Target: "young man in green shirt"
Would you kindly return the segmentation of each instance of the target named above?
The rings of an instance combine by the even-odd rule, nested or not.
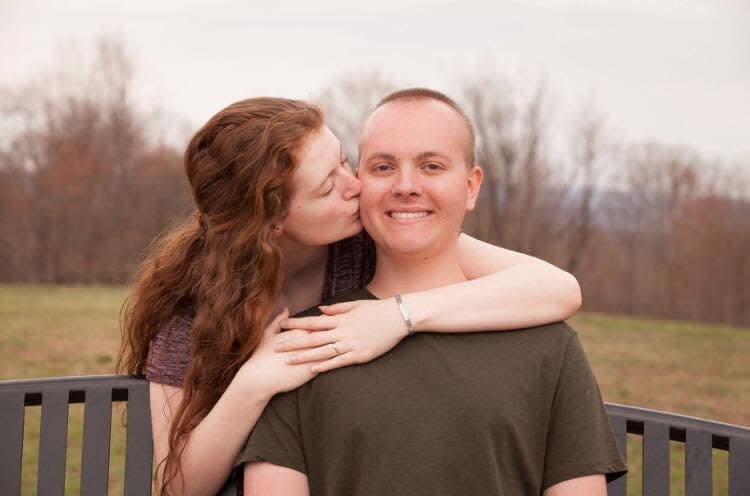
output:
[[[606,479],[622,475],[626,469],[618,453],[598,388],[574,331],[561,322],[527,330],[458,334],[418,333],[377,360],[324,373],[301,388],[274,398],[260,419],[237,461],[245,464],[245,493],[268,495],[512,495],[543,494],[549,496],[606,494]],[[385,99],[367,120],[360,143],[361,215],[363,225],[377,245],[377,270],[367,288],[338,295],[336,301],[387,298],[403,293],[421,291],[467,281],[458,264],[456,245],[465,212],[474,208],[483,174],[473,161],[474,136],[468,119],[448,97],[428,90],[406,90]],[[407,300],[403,304],[405,336],[411,326]],[[346,353],[333,344],[332,354]]]

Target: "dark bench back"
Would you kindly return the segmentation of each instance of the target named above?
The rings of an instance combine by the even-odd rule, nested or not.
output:
[[[68,404],[85,403],[81,477],[81,495],[106,494],[107,489],[112,402],[127,402],[125,481],[125,496],[139,496],[151,494],[152,446],[148,382],[130,377],[113,375],[8,381],[0,382],[0,486],[4,494],[20,494],[24,412],[26,406],[42,406],[38,474],[38,494],[48,495],[63,494],[64,488]],[[750,429],[701,419],[616,404],[606,404],[621,454],[627,455],[627,433],[643,436],[643,494],[653,496],[669,496],[669,440],[686,443],[685,482],[686,496],[712,495],[712,449],[729,451],[729,496],[750,496]],[[625,496],[627,480],[622,478],[609,484],[608,493],[613,496]]]
[[[107,494],[112,406],[112,402],[127,402],[126,446],[124,492],[125,496],[144,496],[151,492],[152,444],[148,382],[130,377],[110,375],[9,381],[0,382],[0,486],[4,495],[20,494],[22,453],[25,406],[41,406],[40,441],[37,480],[37,495],[60,495],[64,493],[68,416],[68,404],[84,403],[84,425],[81,470],[80,495],[98,495]]]
[[[670,479],[669,442],[674,441],[685,443],[685,496],[712,495],[713,467],[712,449],[729,451],[729,470],[728,479],[730,496],[750,496],[750,429],[738,426],[648,409],[609,403],[606,406],[621,455],[627,457],[627,433],[643,436],[643,495],[670,495],[669,483]],[[626,496],[627,478],[622,478],[608,485],[608,495],[613,496]]]

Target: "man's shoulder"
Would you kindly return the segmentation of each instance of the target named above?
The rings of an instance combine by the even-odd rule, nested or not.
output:
[[[560,337],[566,341],[577,336],[577,332],[569,325],[563,321],[556,322],[522,329],[523,330],[541,331],[541,335]]]
[[[565,322],[561,321],[522,329],[523,333],[532,337],[535,341],[547,343],[549,345],[558,348],[566,349],[570,342],[578,339],[578,333],[569,325]]]
[[[322,314],[319,308],[320,305],[334,305],[334,304],[358,300],[369,299],[375,299],[375,297],[364,288],[360,288],[358,289],[351,289],[340,292],[325,300],[319,305],[316,305],[295,314],[293,317],[297,318],[299,317],[318,316]]]
[[[510,330],[501,330],[490,332],[471,333],[473,342],[471,346],[475,348],[487,348],[503,353],[520,353],[530,359],[533,355],[540,359],[549,359],[555,357],[559,358],[564,356],[568,347],[577,340],[577,332],[564,322],[556,322],[548,324]],[[461,334],[449,334],[452,336],[460,338]]]

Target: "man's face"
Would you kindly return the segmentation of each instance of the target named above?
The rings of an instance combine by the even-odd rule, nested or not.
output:
[[[429,256],[438,254],[454,246],[466,211],[473,209],[482,179],[482,171],[477,167],[468,167],[465,160],[465,151],[469,133],[461,116],[446,104],[432,99],[418,99],[390,102],[377,109],[367,121],[360,142],[359,178],[362,182],[360,201],[360,213],[362,224],[374,240],[378,248],[394,254]]]

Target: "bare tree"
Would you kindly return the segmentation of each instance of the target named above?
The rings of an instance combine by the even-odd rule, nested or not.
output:
[[[0,203],[8,204],[9,212],[2,222],[17,222],[19,218],[29,219],[27,229],[0,232],[0,246],[15,253],[13,273],[3,273],[0,277],[44,282],[124,282],[132,271],[140,253],[153,236],[164,226],[146,231],[141,220],[134,215],[134,208],[145,195],[144,189],[175,194],[172,188],[159,189],[159,183],[145,184],[136,177],[144,172],[137,164],[147,163],[156,168],[171,171],[170,181],[180,185],[183,210],[188,198],[181,172],[174,165],[176,153],[156,153],[147,122],[140,116],[131,100],[132,66],[121,43],[107,39],[99,41],[88,72],[77,70],[75,75],[67,74],[65,68],[13,91],[3,91],[0,111],[13,125],[0,151],[0,171],[13,178],[18,187],[12,200]],[[170,162],[165,166],[154,163],[154,156]],[[82,59],[76,67],[86,67]]]
[[[371,72],[358,75],[350,75],[339,78],[325,88],[318,98],[321,105],[325,110],[327,124],[340,139],[352,166],[356,167],[358,159],[358,140],[364,122],[380,100],[388,94],[395,90],[395,85],[377,72]]]

